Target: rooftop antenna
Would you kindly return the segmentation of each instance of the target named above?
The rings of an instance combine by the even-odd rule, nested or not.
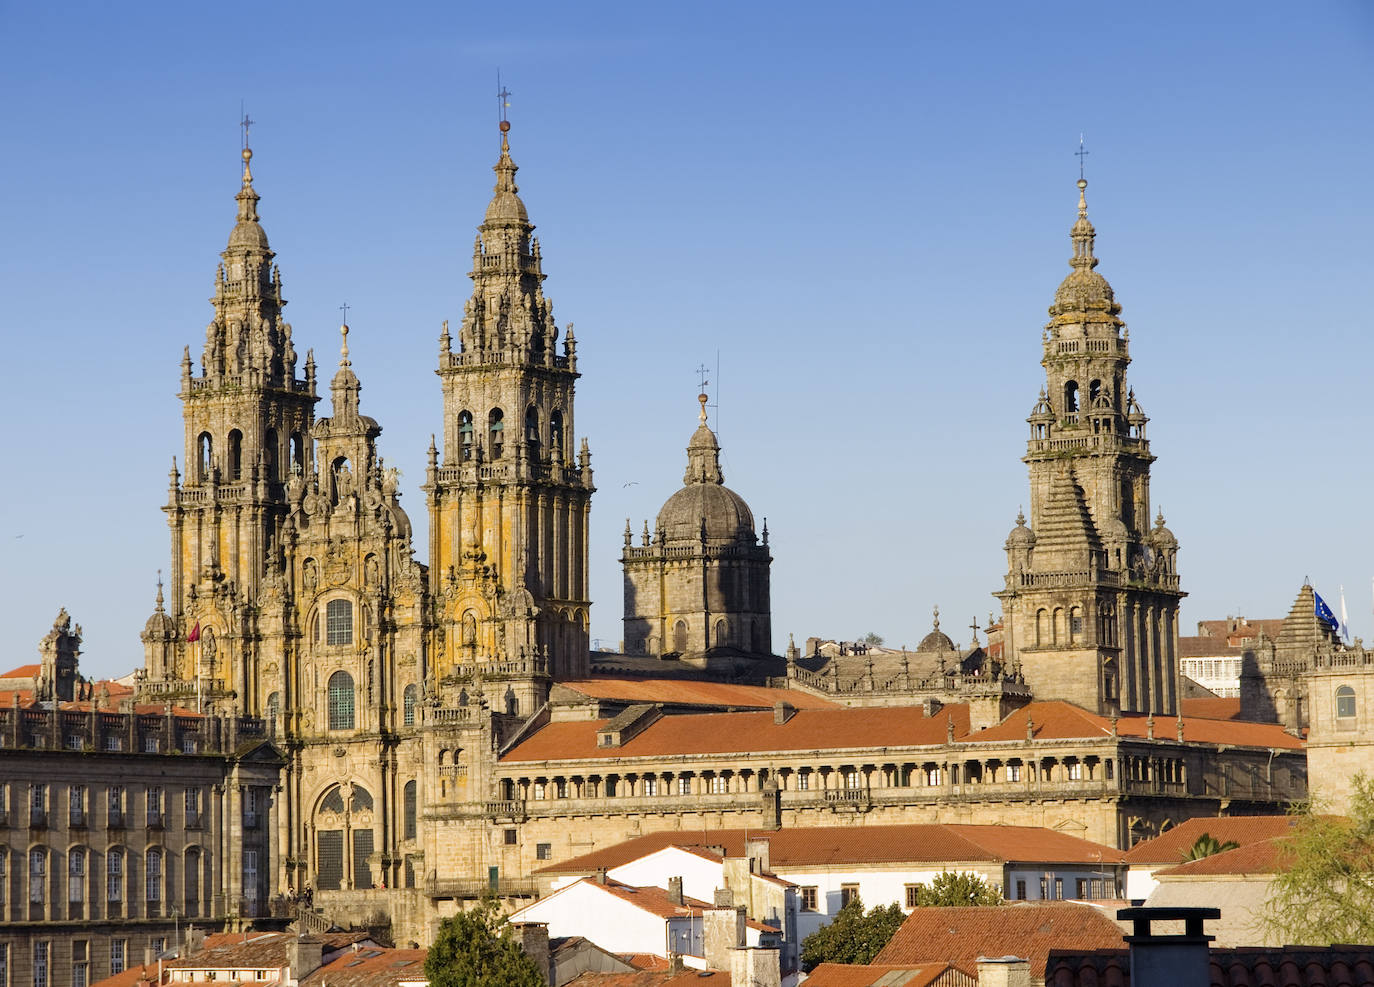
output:
[[[1073,153],[1079,158],[1080,168],[1080,181],[1085,180],[1085,157],[1091,153],[1084,148],[1084,136],[1081,132],[1079,150]]]

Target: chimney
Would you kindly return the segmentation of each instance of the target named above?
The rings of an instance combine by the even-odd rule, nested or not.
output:
[[[1013,956],[1006,956],[991,958],[979,956],[977,960],[977,987],[1030,987],[1031,981],[1029,960]]]
[[[745,945],[745,910],[741,907],[719,906],[703,910],[703,957],[708,970],[732,971],[732,951]],[[723,888],[715,892],[720,902]]]
[[[667,957],[669,966],[668,971],[670,975],[675,975],[684,972],[685,968],[685,964],[681,953],[670,950]]]
[[[745,844],[745,856],[751,859],[751,872],[761,874],[771,874],[770,853],[770,841],[766,838],[748,838]]]
[[[731,950],[730,959],[731,987],[781,987],[780,953],[777,948],[751,947],[743,947]]]
[[[532,959],[539,968],[544,978],[545,983],[552,983],[551,974],[552,970],[550,945],[547,924],[536,922],[511,923],[517,942],[523,952]]]
[[[684,904],[683,891],[683,878],[680,876],[669,877],[668,884],[668,897],[670,902],[675,905],[681,906]]]
[[[194,926],[189,926],[185,935],[185,954],[190,955],[199,952],[202,948],[204,943],[205,935],[204,931]]]
[[[603,867],[597,869],[594,875],[594,879],[597,884],[604,885],[607,883],[607,869]]]
[[[323,965],[323,955],[324,943],[319,937],[303,934],[287,943],[287,952],[288,980],[299,982]]]
[[[789,703],[783,700],[778,700],[773,704],[774,724],[779,725],[785,724],[796,713],[796,709]]]
[[[762,828],[766,830],[776,830],[782,827],[781,796],[779,788],[773,778],[769,777],[765,783],[760,794],[762,822]]]
[[[1220,918],[1220,909],[1201,907],[1131,907],[1117,911],[1117,920],[1130,920],[1133,925],[1133,934],[1124,937],[1130,948],[1130,982],[1133,987],[1174,987],[1185,984],[1204,984],[1210,982],[1209,944],[1215,937],[1204,934],[1203,920]],[[1184,922],[1183,934],[1160,934],[1151,932],[1151,921]]]

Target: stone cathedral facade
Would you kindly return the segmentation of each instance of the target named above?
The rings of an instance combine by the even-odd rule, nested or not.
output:
[[[1079,180],[1078,217],[1072,228],[1071,271],[1057,290],[1042,337],[1046,382],[1029,418],[1030,520],[1021,515],[1006,542],[1009,566],[1002,592],[1004,660],[1028,682],[1038,699],[1060,698],[1105,715],[1118,712],[1175,715],[1179,709],[1177,658],[1179,583],[1176,562],[1178,543],[1159,516],[1150,524],[1149,478],[1153,457],[1146,435],[1147,418],[1128,383],[1129,333],[1109,282],[1096,270],[1095,231],[1087,215],[1084,180]]]

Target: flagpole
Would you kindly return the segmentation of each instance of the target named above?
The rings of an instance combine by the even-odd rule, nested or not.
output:
[[[1348,641],[1350,636],[1348,626],[1348,617],[1343,585],[1343,583],[1340,588],[1341,624],[1341,631],[1343,640]]]

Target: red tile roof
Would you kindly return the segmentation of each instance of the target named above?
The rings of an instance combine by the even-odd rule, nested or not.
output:
[[[344,953],[299,981],[301,985],[325,987],[390,987],[404,981],[425,981],[424,963],[428,950],[412,949],[367,948]]]
[[[1093,738],[1111,735],[1111,720],[1066,702],[1053,701],[1032,703],[1012,713],[999,724],[966,737],[971,742],[1025,740],[1027,720],[1033,723],[1034,738],[1041,740]],[[1303,742],[1285,731],[1280,725],[1184,716],[1184,741],[1297,750],[1303,748]],[[1119,717],[1116,726],[1118,736],[1132,738],[1148,737],[1148,717],[1132,714]],[[1176,739],[1176,718],[1160,716],[1154,719],[1155,736],[1159,739]]]
[[[1138,843],[1125,854],[1125,861],[1131,864],[1164,863],[1172,865],[1181,863],[1186,852],[1205,832],[1222,843],[1233,841],[1243,846],[1289,833],[1295,822],[1295,817],[1270,815],[1199,818],[1189,819],[1170,829],[1158,837]]]
[[[1374,947],[1339,946],[1325,947],[1286,946],[1281,948],[1246,947],[1242,948],[1213,948],[1210,952],[1208,984],[1212,987],[1255,987],[1259,985],[1279,985],[1292,987],[1374,987]],[[1129,953],[1124,949],[1087,952],[1056,950],[1050,954],[1045,971],[1045,987],[1126,987],[1130,984]]]
[[[4,679],[21,678],[30,679],[38,675],[41,670],[41,664],[36,663],[18,666],[18,667],[0,675],[0,679]]]
[[[1228,875],[1273,874],[1283,870],[1286,840],[1279,838],[1250,843],[1241,847],[1155,871],[1155,876],[1209,876]]]
[[[869,964],[865,965],[852,965],[836,963],[820,963],[807,975],[806,983],[814,987],[871,987],[880,983],[884,987],[927,987],[951,971],[951,967],[945,963],[935,963],[910,966]],[[974,983],[967,974],[957,979],[966,983]]]
[[[1039,827],[944,824],[903,824],[892,825],[785,828],[771,831],[732,829],[651,833],[540,869],[538,873],[588,873],[618,867],[672,845],[694,853],[704,848],[721,847],[728,856],[744,856],[747,839],[766,839],[769,844],[769,858],[772,868],[841,864],[903,862],[1000,861],[1073,863],[1122,861],[1125,855],[1117,849],[1054,830]]]
[[[800,691],[734,684],[672,679],[597,678],[561,682],[560,685],[594,699],[613,699],[641,703],[772,708],[775,702],[784,701],[798,709],[833,709],[839,706],[832,701]]]
[[[1198,718],[1218,720],[1241,720],[1241,702],[1239,698],[1201,697],[1179,700],[1185,718]]]
[[[656,954],[644,953],[627,953],[623,954],[617,954],[622,960],[638,970],[652,971],[669,969],[670,965],[667,958]]]
[[[688,987],[699,984],[713,984],[719,987],[729,987],[731,978],[728,972],[689,970],[677,973],[663,971],[620,973],[586,972],[568,983],[582,987]]]
[[[976,973],[978,957],[1014,955],[1029,959],[1032,972],[1044,970],[1050,949],[1088,950],[1114,948],[1122,944],[1122,931],[1112,919],[1096,907],[1069,902],[1011,903],[1000,906],[915,908],[885,948],[875,958],[875,963],[904,965],[932,962],[947,962],[967,973]]]
[[[796,711],[784,724],[775,724],[772,711],[672,715],[662,717],[618,748],[597,747],[597,733],[609,720],[550,723],[500,758],[502,762],[556,761],[604,758],[608,756],[631,758],[668,755],[781,751],[824,749],[833,750],[935,745],[946,742],[948,722],[953,722],[956,736],[968,733],[968,708],[956,703],[927,718],[921,707],[847,708]]]

